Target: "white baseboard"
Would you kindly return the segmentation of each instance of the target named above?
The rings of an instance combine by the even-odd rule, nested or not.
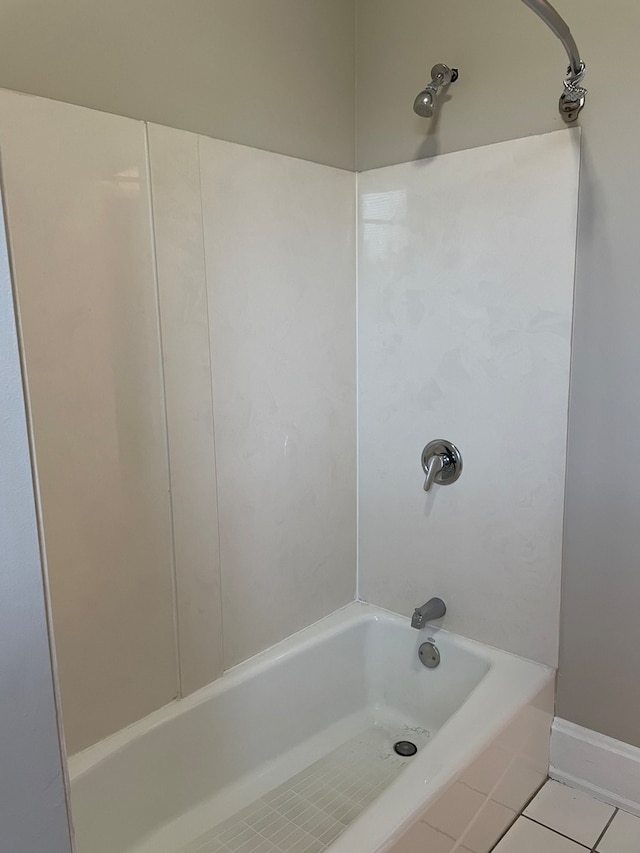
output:
[[[631,813],[640,816],[640,749],[560,719],[556,718],[553,723],[551,741],[551,759],[550,774],[551,778],[582,790],[605,802]]]

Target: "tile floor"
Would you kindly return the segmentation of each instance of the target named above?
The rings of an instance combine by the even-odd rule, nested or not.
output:
[[[548,781],[505,836],[494,849],[494,853],[584,853],[589,850],[595,853],[640,853],[640,819],[599,801],[586,794],[553,781]]]

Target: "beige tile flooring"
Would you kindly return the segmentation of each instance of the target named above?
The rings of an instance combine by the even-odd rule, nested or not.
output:
[[[505,836],[494,849],[494,853],[586,853],[640,853],[640,819],[599,801],[588,795],[554,781],[548,781]]]

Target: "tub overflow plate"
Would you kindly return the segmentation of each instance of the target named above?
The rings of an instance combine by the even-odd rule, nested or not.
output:
[[[419,659],[424,666],[428,668],[436,668],[440,663],[440,654],[436,646],[432,641],[428,641],[421,644],[418,651]]]

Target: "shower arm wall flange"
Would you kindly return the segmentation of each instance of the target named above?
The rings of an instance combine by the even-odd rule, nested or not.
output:
[[[569,60],[569,66],[564,84],[564,89],[559,101],[559,108],[560,114],[564,121],[569,124],[575,122],[585,103],[587,91],[581,84],[585,74],[585,64],[581,59],[579,50],[568,25],[552,5],[546,0],[522,0],[531,10],[541,18],[562,43],[567,53]]]

